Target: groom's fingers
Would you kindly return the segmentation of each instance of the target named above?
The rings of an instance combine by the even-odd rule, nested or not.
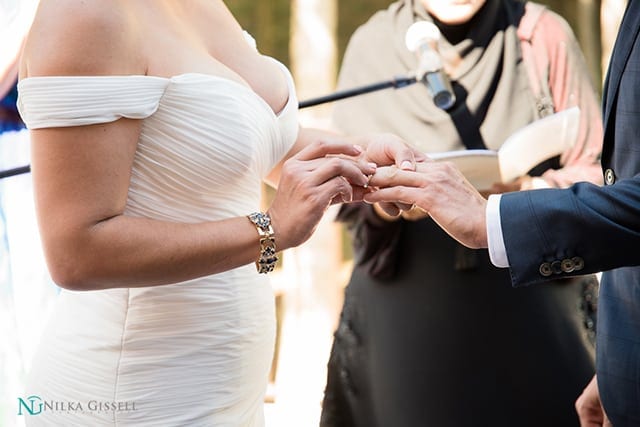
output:
[[[369,182],[370,186],[382,188],[386,187],[401,186],[405,186],[414,187],[423,185],[424,181],[423,173],[410,170],[404,170],[394,166],[389,166],[387,167],[378,167],[375,174],[371,178]]]
[[[436,184],[444,189],[452,186],[456,187],[460,185],[460,180],[464,180],[464,177],[452,162],[436,162],[431,160],[416,163],[416,171],[404,170],[395,166],[381,167],[378,168],[369,183],[370,186],[379,187],[403,186],[414,187],[426,187],[431,184]]]
[[[417,190],[414,188],[399,186],[392,186],[394,187],[382,188],[370,193],[365,194],[363,200],[368,203],[379,203],[393,200],[397,203],[403,203],[410,206],[414,204],[414,198],[413,193]]]

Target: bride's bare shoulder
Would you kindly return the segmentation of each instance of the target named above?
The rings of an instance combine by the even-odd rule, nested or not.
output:
[[[144,71],[144,61],[139,53],[139,40],[133,18],[126,5],[126,0],[41,0],[30,31],[26,40],[21,63],[21,77],[49,75],[94,75],[127,74]]]

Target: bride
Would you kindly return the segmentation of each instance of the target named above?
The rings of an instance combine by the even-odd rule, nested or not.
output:
[[[41,0],[21,61],[18,106],[32,137],[32,166],[37,215],[48,268],[62,291],[37,353],[25,392],[41,411],[27,416],[28,425],[263,425],[263,399],[274,342],[274,299],[265,277],[277,260],[276,252],[305,242],[330,204],[361,199],[376,164],[394,164],[408,169],[415,166],[415,156],[401,141],[390,135],[350,138],[298,127],[295,89],[288,70],[274,59],[260,55],[221,0]],[[274,200],[266,212],[259,211],[262,180],[278,185]]]

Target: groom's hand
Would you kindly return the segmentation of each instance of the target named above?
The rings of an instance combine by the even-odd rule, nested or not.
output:
[[[486,221],[486,199],[473,187],[453,164],[448,162],[434,162],[430,160],[417,162],[415,171],[403,170],[395,165],[387,167],[379,167],[370,181],[370,185],[379,189],[363,196],[365,201],[371,203],[389,202],[402,203],[409,206],[416,205],[428,213],[440,227],[462,244],[471,248],[480,248],[487,247]]]
[[[605,413],[601,404],[598,389],[596,376],[594,376],[577,400],[575,406],[577,412],[579,416],[581,427],[610,427],[612,426]]]

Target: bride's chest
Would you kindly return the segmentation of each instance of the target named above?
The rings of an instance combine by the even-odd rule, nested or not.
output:
[[[225,47],[214,54],[205,47],[170,39],[163,46],[165,52],[150,59],[150,64],[146,74],[168,77],[190,74],[200,74],[218,77],[245,87],[259,97],[276,113],[280,111],[286,103],[288,96],[287,84],[280,69],[270,60],[259,54],[251,44],[255,43],[249,34],[245,33],[245,39]]]
[[[179,183],[181,178],[197,176],[200,182],[233,184],[243,180],[264,177],[287,152],[291,143],[284,136],[282,125],[267,103],[251,90],[235,82],[215,76],[195,73],[191,73],[173,77],[159,103],[157,111],[144,121],[139,148],[140,154],[147,163],[163,170]]]

